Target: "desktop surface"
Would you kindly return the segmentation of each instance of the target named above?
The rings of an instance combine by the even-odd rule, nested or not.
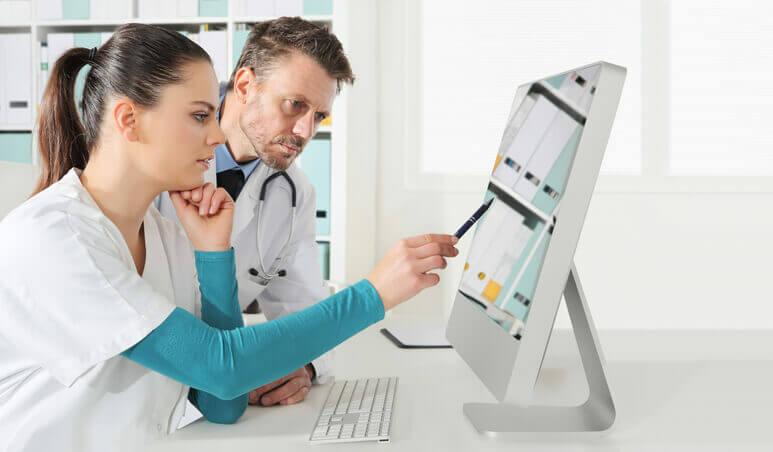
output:
[[[235,425],[218,425],[200,421],[153,445],[152,451],[225,451],[270,450],[275,452],[320,450],[329,451],[380,450],[423,451],[523,450],[556,451],[773,451],[773,438],[769,427],[773,402],[773,331],[725,332],[708,331],[632,332],[600,331],[600,337],[607,363],[608,376],[617,407],[617,421],[610,431],[599,433],[551,434],[509,434],[491,437],[478,434],[462,413],[462,403],[495,400],[466,365],[451,349],[408,350],[397,348],[379,332],[379,328],[402,324],[401,319],[393,317],[366,330],[340,346],[336,354],[336,370],[341,379],[395,375],[400,378],[400,389],[395,401],[391,444],[368,443],[311,445],[308,438],[332,383],[314,387],[303,404],[283,407],[249,407],[241,420]],[[551,340],[534,397],[545,403],[579,403],[587,389],[571,331],[559,330]]]

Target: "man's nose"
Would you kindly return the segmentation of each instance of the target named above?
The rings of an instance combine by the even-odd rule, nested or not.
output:
[[[314,133],[315,124],[314,119],[314,111],[309,111],[304,115],[296,121],[293,129],[293,133],[301,137],[306,141],[310,140]]]

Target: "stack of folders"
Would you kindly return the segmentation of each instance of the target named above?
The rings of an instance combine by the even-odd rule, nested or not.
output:
[[[167,0],[163,1],[155,0],[138,0],[137,5],[138,18],[143,19],[162,19],[181,18],[204,17],[226,17],[228,13],[228,4],[227,0]]]
[[[20,129],[29,129],[32,119],[32,110],[31,106],[32,92],[30,83],[32,71],[32,46],[30,33],[9,33],[0,35],[0,85],[0,128],[7,130]]]
[[[132,17],[132,6],[133,0],[37,0],[37,13],[38,19],[51,21],[60,20],[115,19],[127,19]]]
[[[41,43],[40,58],[39,95],[41,100],[48,79],[49,73],[57,59],[70,48],[77,47],[83,47],[87,48],[98,47],[105,43],[113,34],[109,32],[90,32],[86,33],[48,33],[45,43]],[[188,37],[202,46],[209,54],[212,59],[219,81],[227,81],[229,76],[227,70],[227,36],[225,30],[209,30],[207,26],[202,26],[202,30],[197,33],[183,33]]]
[[[316,15],[327,15],[332,14],[332,0],[234,0],[234,6],[236,14],[251,17],[265,18],[287,16]]]

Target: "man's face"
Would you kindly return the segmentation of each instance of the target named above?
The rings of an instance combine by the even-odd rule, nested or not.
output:
[[[250,85],[248,89],[245,108],[239,118],[239,126],[247,138],[255,153],[267,166],[279,170],[287,169],[315,134],[321,121],[329,116],[336,93],[337,84],[335,79],[328,75],[325,69],[308,56],[296,52],[292,52],[280,60],[278,66],[268,73],[264,79]]]

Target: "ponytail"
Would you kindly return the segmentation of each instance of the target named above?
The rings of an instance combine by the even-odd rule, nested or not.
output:
[[[38,144],[40,156],[41,173],[34,193],[38,193],[59,180],[72,168],[84,169],[89,157],[89,153],[83,127],[78,114],[75,101],[75,83],[78,73],[89,61],[90,50],[83,48],[73,48],[64,53],[55,63],[45,90],[38,122]]]

